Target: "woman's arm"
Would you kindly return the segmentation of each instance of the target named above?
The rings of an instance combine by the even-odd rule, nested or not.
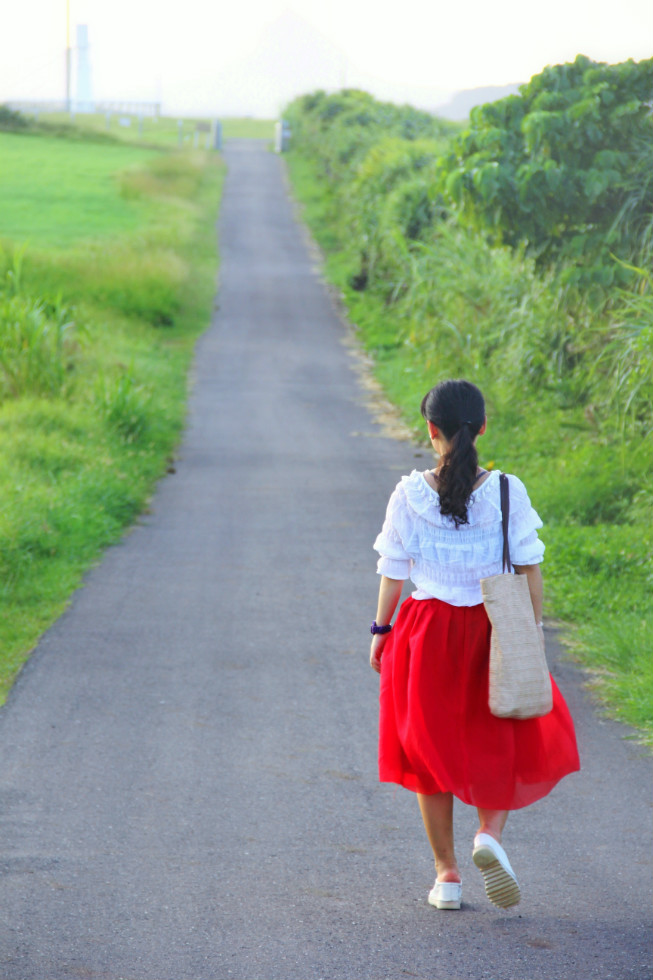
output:
[[[516,574],[526,574],[535,620],[540,632],[540,639],[544,645],[544,637],[542,623],[543,595],[543,582],[540,564],[533,565],[513,566]]]
[[[378,625],[385,625],[389,624],[399,601],[405,580],[391,579],[385,576],[381,576],[377,609],[375,620]],[[370,654],[370,666],[380,674],[382,653],[388,634],[375,634],[372,639]]]

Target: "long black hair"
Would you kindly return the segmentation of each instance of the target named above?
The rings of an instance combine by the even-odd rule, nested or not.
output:
[[[485,420],[485,406],[482,392],[473,384],[464,380],[448,380],[440,383],[429,391],[424,397],[421,404],[421,412],[424,418],[436,425],[450,445],[449,451],[443,456],[441,469],[438,474],[438,485],[441,513],[452,516],[456,526],[468,523],[467,505],[477,478],[478,457],[474,442]]]

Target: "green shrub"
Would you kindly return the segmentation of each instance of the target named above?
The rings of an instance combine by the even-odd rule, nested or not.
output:
[[[312,154],[319,163],[321,174],[335,187],[352,178],[359,163],[366,155],[368,151],[382,140],[394,138],[405,141],[442,139],[459,130],[458,126],[411,107],[379,102],[367,93],[357,90],[346,90],[332,95],[318,92],[298,98],[285,109],[284,116],[289,122],[292,130],[292,145]]]
[[[15,131],[26,130],[29,126],[29,120],[19,112],[11,109],[6,105],[0,105],[0,130]]]
[[[458,139],[441,166],[441,187],[455,211],[472,227],[489,233],[494,241],[516,246],[524,242],[540,264],[567,262],[562,275],[568,283],[592,283],[607,290],[614,282],[629,282],[627,271],[610,256],[644,266],[651,263],[653,230],[653,118],[650,111],[652,60],[607,66],[579,55],[574,63],[549,67],[521,88],[521,94],[473,110],[469,127]]]
[[[340,192],[344,214],[351,214],[350,227],[353,246],[359,250],[361,267],[356,276],[359,288],[368,286],[374,281],[385,281],[388,294],[396,290],[397,272],[400,279],[403,261],[395,262],[396,254],[403,251],[403,241],[408,243],[422,238],[431,226],[436,213],[436,200],[433,192],[435,165],[444,143],[437,140],[385,138],[372,147],[358,165],[347,187]]]

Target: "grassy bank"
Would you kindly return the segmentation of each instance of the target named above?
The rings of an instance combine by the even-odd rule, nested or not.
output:
[[[143,148],[15,134],[1,134],[3,160],[12,162],[0,177],[0,491],[0,691],[4,697],[16,673],[41,632],[60,614],[84,572],[145,506],[155,482],[169,465],[184,422],[187,372],[196,338],[209,324],[214,296],[217,264],[215,225],[223,172],[218,156],[198,151],[154,152]]]
[[[197,138],[198,149],[206,148],[207,128],[214,124],[215,118],[193,118],[166,116],[140,118],[136,115],[121,112],[103,113],[77,113],[72,118],[68,112],[40,112],[25,117],[30,127],[43,133],[104,139],[114,142],[168,149],[182,148],[193,149]],[[274,120],[257,119],[245,117],[226,117],[220,119],[223,139],[242,138],[274,139]]]
[[[340,292],[363,344],[373,357],[376,375],[417,436],[424,440],[418,405],[424,393],[443,376],[465,376],[479,384],[487,396],[489,427],[479,446],[483,464],[518,473],[528,485],[533,502],[545,522],[547,615],[566,624],[562,635],[572,652],[590,671],[594,687],[611,715],[639,727],[649,741],[653,738],[653,671],[647,629],[651,613],[651,463],[650,412],[629,410],[638,397],[644,406],[649,366],[642,356],[651,288],[643,276],[634,290],[601,299],[563,288],[556,273],[543,270],[522,249],[488,245],[486,237],[443,214],[428,174],[417,148],[375,141],[351,165],[342,144],[356,145],[355,127],[330,134],[327,126],[337,114],[334,108],[319,137],[296,143],[287,159],[292,183],[313,234],[324,251],[327,276]],[[620,355],[608,365],[606,357],[616,349]],[[423,221],[417,235],[410,232],[416,220]],[[302,120],[294,119],[295,130],[301,133]],[[327,148],[319,152],[319,138]]]

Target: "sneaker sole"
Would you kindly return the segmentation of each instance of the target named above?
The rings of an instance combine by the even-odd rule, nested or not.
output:
[[[492,903],[501,908],[508,908],[518,904],[521,898],[520,889],[518,883],[503,867],[492,850],[485,846],[481,846],[473,851],[473,862],[482,873],[487,897]]]

